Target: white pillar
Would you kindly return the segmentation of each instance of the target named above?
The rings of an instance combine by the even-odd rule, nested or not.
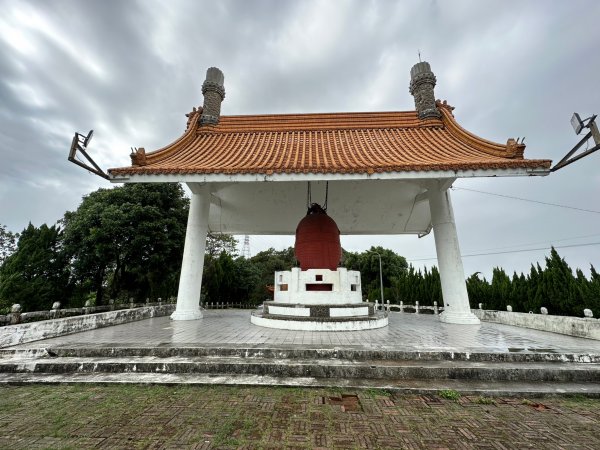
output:
[[[456,228],[449,191],[435,186],[428,189],[428,194],[440,276],[444,303],[444,310],[440,317],[441,322],[461,324],[480,324],[479,319],[471,312],[469,302]]]
[[[186,232],[184,252],[182,262],[176,308],[171,316],[171,320],[193,320],[202,318],[203,316],[199,307],[205,250],[208,227],[208,219],[210,204],[210,193],[208,185],[198,185],[194,183],[188,184],[192,192]]]

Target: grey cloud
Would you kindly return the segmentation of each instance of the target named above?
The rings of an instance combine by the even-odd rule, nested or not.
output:
[[[178,138],[185,126],[185,113],[202,103],[201,86],[207,67],[215,65],[225,71],[226,97],[222,113],[235,114],[413,109],[413,98],[408,94],[409,69],[417,60],[417,50],[431,63],[438,80],[436,95],[456,106],[455,114],[461,126],[485,138],[504,143],[508,137],[527,136],[526,157],[559,159],[578,140],[567,121],[574,110],[586,115],[599,112],[600,96],[590,76],[600,69],[596,46],[600,36],[595,20],[600,14],[600,5],[590,0],[551,3],[515,1],[491,2],[454,1],[450,2],[345,1],[333,2],[251,1],[110,1],[6,2],[4,19],[33,38],[37,53],[22,53],[0,38],[0,222],[18,232],[31,220],[37,224],[56,221],[68,209],[75,209],[82,195],[107,184],[65,161],[73,131],[97,130],[90,152],[105,166],[128,164],[129,146],[160,147]],[[592,234],[599,226],[598,215],[534,205],[459,190],[452,192],[463,252]],[[597,154],[580,163],[543,179],[494,179],[458,180],[456,186],[597,209],[600,185]],[[433,237],[374,237],[344,237],[344,247],[357,250],[376,244],[385,245],[410,258],[434,256]],[[530,261],[542,259],[544,251],[464,259],[467,273],[481,271],[489,275],[494,264],[526,271]],[[14,21],[9,11],[28,7],[58,31],[58,39]],[[597,246],[563,250],[573,266],[600,265]],[[255,251],[273,242],[286,246],[290,238],[251,238]],[[35,104],[31,89],[43,102]]]

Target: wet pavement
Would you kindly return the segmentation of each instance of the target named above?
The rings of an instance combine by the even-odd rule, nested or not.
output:
[[[113,347],[120,346],[143,347],[180,347],[211,346],[293,348],[344,348],[366,350],[386,350],[424,352],[448,351],[453,352],[518,353],[579,353],[600,354],[600,341],[505,325],[484,322],[480,325],[458,325],[442,323],[434,315],[399,313],[390,313],[389,326],[381,329],[362,331],[330,332],[290,331],[260,327],[250,323],[250,310],[210,310],[204,312],[204,318],[196,321],[172,321],[167,317],[153,318],[15,346],[11,349],[78,347]]]

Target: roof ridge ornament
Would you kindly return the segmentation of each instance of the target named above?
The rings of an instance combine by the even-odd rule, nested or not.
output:
[[[144,147],[136,148],[131,148],[132,151],[130,155],[130,157],[132,162],[132,166],[143,166],[147,165],[146,155]]]
[[[198,114],[202,115],[203,109],[202,105],[201,107],[195,108],[197,107],[193,107],[192,111],[184,115],[188,118],[186,125],[186,131],[193,125],[193,121],[194,117]]]
[[[437,108],[442,108],[446,109],[454,118],[453,110],[455,109],[455,107],[448,104],[447,100],[443,100],[438,99],[435,103]]]
[[[525,138],[519,143],[519,138],[515,139],[513,138],[509,138],[506,145],[507,157],[513,158],[517,158],[522,159],[524,156],[524,150],[526,146],[523,142]]]
[[[434,88],[436,84],[436,78],[430,67],[428,62],[423,61],[416,64],[411,68],[411,78],[409,90],[415,101],[415,107],[418,113],[419,119],[423,120],[430,118],[440,118],[441,114],[436,107]]]
[[[211,67],[207,71],[205,80],[202,86],[202,93],[204,97],[204,102],[200,119],[200,124],[215,125],[219,123],[220,117],[221,104],[225,97],[224,79],[224,75],[221,70],[215,67]]]

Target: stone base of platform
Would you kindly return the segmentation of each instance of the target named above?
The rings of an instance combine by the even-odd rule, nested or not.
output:
[[[264,314],[272,316],[288,316],[318,318],[333,318],[362,317],[373,316],[375,311],[374,307],[374,303],[366,302],[343,304],[330,303],[308,304],[295,304],[280,302],[266,301],[263,303],[264,309]]]
[[[302,331],[357,331],[375,329],[384,327],[388,325],[388,317],[387,313],[378,312],[373,315],[358,316],[328,317],[316,317],[293,315],[274,315],[263,312],[253,312],[251,316],[251,323],[259,326],[278,329]]]

